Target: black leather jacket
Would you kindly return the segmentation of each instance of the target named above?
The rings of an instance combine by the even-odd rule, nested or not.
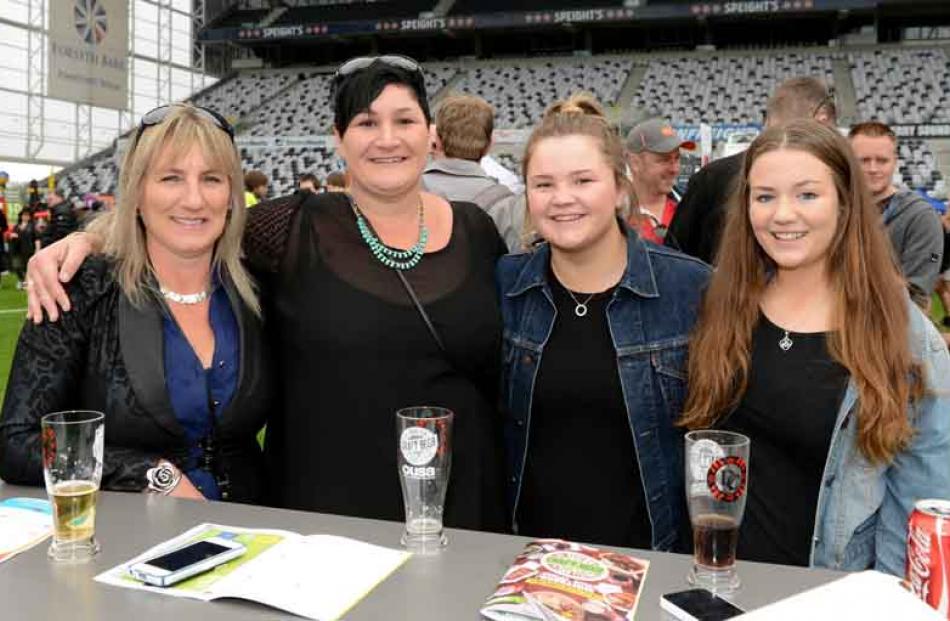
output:
[[[73,307],[55,323],[45,322],[38,327],[27,321],[20,335],[0,418],[0,478],[13,484],[43,485],[40,433],[40,418],[47,413],[69,409],[91,409],[105,412],[105,445],[102,489],[139,492],[147,486],[145,473],[160,457],[182,466],[189,450],[184,430],[175,417],[164,381],[162,314],[169,311],[156,297],[139,309],[120,290],[108,260],[90,257],[67,288]],[[227,409],[221,413],[216,429],[217,471],[230,480],[229,501],[256,502],[263,493],[263,461],[255,433],[265,424],[270,402],[271,380],[266,368],[260,320],[244,305],[226,276],[221,276],[240,327],[241,367],[237,389]]]

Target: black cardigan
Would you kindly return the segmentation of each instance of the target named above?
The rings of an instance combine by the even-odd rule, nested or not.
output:
[[[162,315],[169,311],[156,296],[150,296],[148,303],[137,309],[123,293],[113,275],[112,264],[101,258],[89,258],[67,288],[73,307],[55,323],[45,322],[37,326],[28,320],[20,335],[4,399],[0,424],[0,477],[12,484],[43,485],[39,419],[47,413],[70,409],[102,410],[105,414],[105,445],[102,490],[141,491],[147,486],[145,472],[161,457],[181,467],[190,450],[184,431],[176,418],[167,392],[164,375]],[[230,500],[255,503],[263,494],[263,461],[255,435],[264,424],[270,404],[271,380],[267,371],[260,321],[240,300],[228,278],[221,276],[239,324],[241,366],[237,388],[228,408],[220,414],[215,436],[220,473],[230,478]]]

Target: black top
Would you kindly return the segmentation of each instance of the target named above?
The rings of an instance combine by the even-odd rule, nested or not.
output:
[[[651,530],[637,458],[619,376],[616,353],[607,322],[606,308],[614,290],[596,294],[587,302],[588,314],[582,318],[575,315],[576,302],[549,270],[549,279],[557,313],[551,336],[545,345],[534,389],[524,475],[518,506],[519,534],[535,537],[556,537],[597,544],[651,549]],[[590,294],[573,294],[579,302],[585,301]]]
[[[359,232],[346,194],[293,195],[251,208],[245,245],[253,263],[263,270],[266,328],[277,351],[276,362],[284,400],[269,423],[265,451],[271,469],[273,501],[283,507],[401,521],[405,514],[396,462],[396,410],[412,405],[442,406],[454,411],[454,452],[444,519],[447,526],[501,530],[504,525],[503,469],[500,418],[496,408],[502,324],[494,281],[494,266],[505,247],[490,218],[473,204],[452,203],[453,225],[449,244],[440,251],[425,254],[419,265],[404,272],[443,340],[451,358],[442,353],[395,272],[375,259]]]
[[[713,161],[698,171],[690,178],[687,189],[675,212],[667,234],[664,240],[665,244],[711,264],[713,263],[717,252],[727,209],[737,185],[744,161],[744,152]]]
[[[785,352],[778,345],[786,333],[763,316],[754,331],[748,388],[737,410],[721,424],[721,428],[746,434],[751,440],[750,453],[748,499],[739,537],[738,554],[739,559],[804,566],[808,566],[819,490],[834,426],[849,375],[846,369],[829,356],[826,333],[788,333],[793,345]]]

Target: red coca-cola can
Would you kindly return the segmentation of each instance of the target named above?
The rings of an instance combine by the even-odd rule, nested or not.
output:
[[[906,577],[915,594],[945,617],[950,619],[950,500],[926,499],[917,502],[909,520],[908,531]]]

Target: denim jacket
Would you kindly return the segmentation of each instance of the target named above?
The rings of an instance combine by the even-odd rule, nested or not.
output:
[[[607,306],[607,321],[617,356],[618,370],[652,529],[653,549],[672,550],[685,531],[686,518],[683,476],[682,432],[673,425],[681,413],[686,393],[686,359],[688,336],[695,321],[704,288],[710,273],[708,265],[696,259],[643,241],[627,229],[627,268]],[[508,474],[508,507],[516,533],[517,508],[528,447],[531,409],[535,383],[544,348],[555,324],[556,311],[547,277],[551,249],[544,243],[532,252],[502,257],[497,269],[504,326],[502,401],[506,415],[505,428]]]
[[[931,323],[916,306],[908,302],[910,309],[910,334],[912,355],[923,365],[926,384],[924,398],[910,408],[908,414],[915,433],[909,446],[889,464],[872,464],[862,454],[857,444],[857,425],[854,419],[858,393],[853,379],[849,384],[838,413],[820,489],[811,550],[811,565],[842,570],[860,570],[872,568],[900,576],[904,576],[908,519],[915,501],[926,498],[950,499],[950,358],[946,345]]]

